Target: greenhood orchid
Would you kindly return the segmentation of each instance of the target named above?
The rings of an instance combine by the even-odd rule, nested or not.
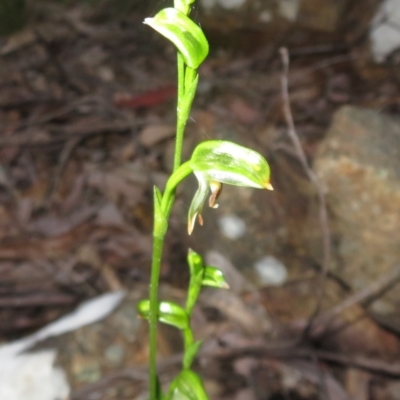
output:
[[[200,224],[203,224],[201,213],[203,207],[210,190],[209,206],[213,208],[218,208],[217,200],[222,188],[222,184],[273,190],[270,180],[270,168],[265,158],[257,152],[228,141],[216,140],[201,142],[195,149],[189,162],[190,166],[198,181],[199,187],[193,199],[189,210],[188,223],[188,231],[190,235],[194,228],[196,218],[198,218]]]
[[[203,32],[200,27],[181,11],[188,11],[189,5],[181,5],[182,10],[174,8],[166,8],[162,10],[152,18],[146,18],[143,22],[157,31],[169,40],[175,45],[182,56],[186,65],[191,68],[197,69],[207,56],[209,49],[208,41],[205,37]]]
[[[149,320],[149,400],[208,400],[201,378],[191,368],[202,342],[195,339],[191,325],[192,313],[202,287],[229,288],[221,270],[213,266],[205,265],[201,256],[190,249],[188,256],[190,277],[185,308],[170,301],[159,301],[159,283],[164,243],[169,224],[169,220],[176,196],[177,187],[186,177],[194,173],[199,183],[199,188],[195,194],[189,210],[188,225],[189,235],[193,231],[196,219],[203,223],[201,212],[210,191],[209,206],[216,208],[218,197],[224,184],[273,190],[270,181],[270,169],[267,162],[259,153],[228,141],[216,140],[203,142],[196,147],[191,158],[187,162],[181,163],[185,128],[189,117],[199,78],[198,70],[209,51],[209,44],[200,26],[189,17],[194,0],[173,0],[173,5],[163,9],[151,18],[146,18],[144,22],[171,42],[177,49],[177,110],[174,158],[172,173],[167,180],[164,192],[154,186],[154,217],[151,273],[149,289],[149,298],[138,303],[139,315]],[[158,322],[166,323],[178,329],[182,334],[183,344],[182,370],[172,382],[167,392],[163,393],[157,374],[157,328]]]

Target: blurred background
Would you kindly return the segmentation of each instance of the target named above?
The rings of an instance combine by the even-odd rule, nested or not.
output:
[[[186,255],[189,246],[226,272],[231,291],[206,291],[195,314],[194,329],[206,342],[196,368],[204,377],[210,398],[243,400],[314,399],[400,400],[400,263],[400,92],[400,0],[197,0],[191,16],[202,27],[210,43],[210,54],[200,69],[200,83],[187,129],[184,153],[186,159],[200,140],[228,139],[261,152],[271,164],[274,192],[224,186],[217,210],[204,210],[204,228],[197,225],[191,238],[186,233],[187,213],[197,182],[191,177],[181,185],[171,221],[162,266],[162,296],[182,303],[188,278]],[[172,168],[176,98],[175,51],[171,44],[141,22],[172,2],[133,0],[0,0],[0,342],[5,344],[34,332],[70,312],[81,303],[109,291],[126,290],[128,294],[120,307],[104,320],[43,343],[40,348],[54,348],[71,399],[146,399],[147,326],[136,318],[135,303],[145,296],[150,270],[153,184],[162,189]],[[162,326],[159,342],[162,378],[167,381],[179,367],[176,357],[182,347],[175,331]],[[282,79],[288,78],[290,109],[296,130],[289,130]],[[287,48],[291,64],[285,76],[281,48]],[[299,139],[300,148],[293,145],[293,137]]]

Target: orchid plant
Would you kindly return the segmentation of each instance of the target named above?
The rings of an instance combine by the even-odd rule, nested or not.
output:
[[[168,221],[174,201],[177,186],[189,175],[193,173],[197,178],[199,186],[189,209],[188,222],[188,234],[192,233],[197,219],[202,226],[203,220],[201,213],[205,202],[209,195],[209,207],[218,208],[217,200],[223,184],[273,190],[270,181],[270,168],[264,157],[257,152],[228,141],[216,140],[205,141],[199,144],[188,161],[181,163],[181,157],[184,132],[197,86],[199,76],[197,70],[208,54],[208,42],[201,28],[189,18],[190,9],[195,0],[175,0],[174,7],[165,8],[152,18],[146,18],[144,22],[172,42],[177,49],[178,93],[176,139],[173,172],[166,184],[164,193],[154,186],[154,208],[153,249],[149,298],[138,303],[138,311],[141,316],[149,320],[149,384],[150,400],[208,400],[200,376],[192,368],[192,364],[201,346],[201,341],[195,341],[191,325],[191,316],[202,286],[210,286],[218,288],[229,288],[221,271],[216,267],[205,265],[202,257],[193,250],[189,250],[188,259],[190,278],[185,307],[172,302],[158,300],[158,291],[160,268],[164,240],[168,227]],[[182,332],[184,347],[182,370],[170,385],[166,393],[162,392],[157,376],[156,363],[156,342],[158,321],[174,326]]]

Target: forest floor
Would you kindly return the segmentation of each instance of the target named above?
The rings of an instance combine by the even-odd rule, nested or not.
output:
[[[86,299],[114,290],[142,291],[149,279],[152,220],[152,185],[163,188],[172,166],[176,92],[174,50],[142,23],[144,15],[139,12],[105,18],[106,10],[81,7],[67,8],[44,3],[35,12],[25,29],[0,40],[0,337],[3,344],[35,331],[70,311]],[[298,276],[314,288],[319,286],[324,263],[304,252],[304,242],[297,237],[304,210],[313,210],[318,229],[318,187],[313,189],[292,144],[284,111],[281,47],[288,46],[291,62],[288,75],[291,112],[304,154],[310,165],[336,110],[346,103],[396,114],[400,107],[399,84],[392,64],[377,68],[362,64],[345,32],[320,35],[296,27],[273,43],[254,43],[254,32],[243,32],[240,44],[211,42],[211,54],[200,70],[200,85],[187,131],[186,158],[199,140],[221,138],[238,141],[259,150],[271,163],[276,194],[239,192],[227,188],[220,200],[221,209],[237,211],[248,224],[246,237],[236,242],[225,235],[216,216],[219,210],[206,212],[204,228],[196,227],[194,238],[187,238],[185,220],[194,182],[180,193],[171,225],[162,266],[162,283],[179,298],[187,281],[186,248],[218,251],[213,256],[240,266],[252,264],[264,254],[272,254],[296,271],[291,283],[280,288],[258,287],[250,267],[239,267],[239,286],[246,282],[249,286],[225,297],[232,307],[217,299],[202,300],[199,322],[209,340],[199,366],[214,399],[370,399],[379,400],[400,398],[400,366],[393,364],[392,354],[339,352],[340,344],[322,343],[320,332],[310,336],[309,321],[319,301],[317,289],[304,296],[294,285]],[[100,380],[105,386],[82,381],[73,388],[72,398],[124,399],[129,395],[109,391],[120,378],[132,385],[129,396],[140,396],[136,380],[115,370],[111,379],[106,373]],[[266,312],[268,329],[249,328],[255,315],[246,316],[246,305],[255,301]],[[385,341],[389,333],[379,327],[373,341]],[[164,351],[166,360],[173,359],[176,346]],[[87,397],[90,390],[97,391],[98,397]],[[396,333],[389,337],[400,345]],[[328,275],[328,280],[337,282],[337,277]],[[234,316],[242,311],[243,319]]]

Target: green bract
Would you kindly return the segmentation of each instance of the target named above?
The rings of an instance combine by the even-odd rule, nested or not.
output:
[[[228,141],[217,140],[213,141],[206,141],[199,144],[194,151],[189,163],[191,168],[198,180],[199,187],[193,199],[189,210],[188,227],[189,235],[193,230],[196,218],[197,216],[201,225],[202,223],[201,211],[210,190],[209,206],[214,208],[218,207],[216,201],[221,190],[223,184],[273,190],[270,180],[270,168],[267,162],[263,156],[257,152]]]
[[[189,369],[191,366],[202,344],[202,341],[196,341],[191,344],[185,351],[185,352],[183,360],[183,365],[184,369]]]
[[[204,265],[203,258],[197,253],[190,249],[189,248],[188,258],[188,262],[190,270],[190,280],[187,299],[186,308],[187,313],[191,315],[194,306],[196,302],[202,286],[209,286],[226,289],[229,287],[221,270],[211,266]]]
[[[175,45],[182,56],[186,65],[194,69],[197,69],[207,56],[209,48],[208,43],[201,28],[197,25],[187,16],[183,12],[173,8],[165,8],[158,13],[152,18],[147,18],[143,21],[172,42]]]
[[[155,185],[153,189],[154,207],[154,222],[155,230],[158,234],[159,235],[165,235],[165,234],[167,230],[168,224],[161,207],[162,203],[162,195],[159,189],[158,189]]]
[[[207,286],[219,288],[224,289],[228,289],[229,287],[221,270],[217,268],[210,266],[206,266],[204,272],[202,283],[203,286]]]
[[[204,266],[202,257],[197,253],[190,249],[189,248],[188,258],[187,258],[190,270],[190,279],[187,298],[186,307],[186,312],[190,315],[196,302],[202,286],[203,277],[204,273]]]
[[[169,392],[167,398],[169,400],[207,400],[209,399],[204,389],[204,387],[200,378],[195,372],[189,369],[184,369],[174,380],[171,384]]]
[[[159,303],[159,309],[158,320],[166,324],[172,325],[178,329],[183,330],[187,329],[189,326],[189,319],[188,315],[184,309],[177,304],[167,301],[163,301]],[[141,300],[138,304],[137,308],[140,315],[144,318],[149,319],[150,315],[150,300]]]

